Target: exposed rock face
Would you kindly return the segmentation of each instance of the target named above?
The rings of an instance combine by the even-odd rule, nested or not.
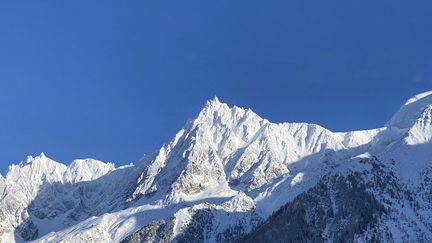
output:
[[[159,190],[164,196],[168,191],[167,202],[177,202],[195,197],[200,194],[210,190],[214,192],[215,187],[224,188],[226,193],[231,188],[246,191],[254,190],[270,183],[275,179],[290,172],[295,163],[308,156],[321,154],[324,156],[325,151],[335,151],[345,149],[349,146],[361,146],[371,141],[373,137],[380,130],[346,133],[334,133],[317,125],[301,123],[294,123],[274,124],[260,117],[251,111],[236,107],[231,108],[215,99],[208,102],[197,118],[178,133],[171,143],[163,147],[141,175],[136,189],[132,197],[137,199],[141,196],[153,197]]]
[[[366,186],[363,182],[359,173],[354,173],[347,176],[335,175],[323,178],[318,184],[306,192],[297,197],[294,201],[287,204],[273,214],[264,224],[243,240],[245,242],[323,242],[327,241],[336,242],[353,242],[356,236],[361,234],[369,228],[374,227],[378,219],[384,212],[384,207],[372,194],[368,192]]]
[[[154,222],[153,222],[146,226],[142,228],[136,232],[122,240],[121,243],[151,243],[155,242],[162,243],[169,243],[173,233],[172,231],[173,229],[173,220],[159,220]]]
[[[20,224],[16,229],[16,230],[24,240],[29,241],[34,240],[37,238],[38,234],[38,229],[34,223],[29,219],[28,218]]]
[[[39,242],[184,242],[290,241],[323,242],[432,242],[432,236],[432,102],[432,91],[410,99],[384,127],[372,130],[335,133],[317,125],[302,123],[274,124],[260,117],[248,109],[227,106],[215,99],[208,102],[202,111],[181,130],[172,141],[153,155],[145,157],[139,164],[119,168],[96,160],[77,160],[68,166],[55,162],[44,155],[29,158],[18,166],[11,166],[6,176],[0,176],[0,241],[6,242],[35,240]]]
[[[414,239],[421,242],[428,242],[432,237],[432,228],[430,222],[430,200],[425,207],[418,205],[425,200],[417,195],[418,191],[427,192],[427,190],[410,191],[397,179],[392,167],[376,158],[358,161],[371,167],[368,169],[326,176],[313,187],[282,207],[277,211],[259,227],[242,239],[242,242],[388,242],[401,241],[408,242]],[[430,198],[430,193],[423,193],[426,197]],[[425,211],[426,215],[422,216]]]
[[[0,224],[4,232],[16,229],[15,233],[24,240],[32,240],[52,230],[59,230],[66,226],[72,225],[91,216],[98,215],[125,204],[129,193],[125,191],[126,185],[133,186],[135,181],[133,177],[127,177],[126,173],[132,175],[131,169],[127,168],[116,170],[113,164],[108,164],[95,160],[76,160],[68,167],[52,160],[42,154],[34,158],[29,156],[26,161],[17,166],[11,166],[6,178],[0,178],[0,193],[1,197],[0,204]],[[46,222],[37,226],[36,222]]]
[[[231,242],[238,241],[253,229],[257,227],[263,220],[258,211],[256,211],[255,205],[252,199],[243,193],[238,194],[229,200],[219,205],[205,203],[183,208],[177,211],[171,219],[155,221],[143,227],[123,240],[123,242],[163,242],[167,239],[173,242]]]

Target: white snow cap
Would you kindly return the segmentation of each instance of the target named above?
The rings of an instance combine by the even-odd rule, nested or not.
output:
[[[409,99],[391,119],[386,125],[387,127],[394,126],[400,128],[408,128],[412,126],[421,115],[426,108],[430,105],[432,105],[432,91],[428,91],[417,95]]]
[[[222,103],[217,96],[215,96],[211,99],[207,100],[207,101],[203,109],[203,110],[210,109],[216,110],[222,108],[223,106],[227,106],[223,108],[229,108],[227,104]]]
[[[26,158],[26,160],[20,163],[19,166],[22,166],[20,167],[31,164],[35,161],[38,160],[43,160],[47,159],[47,158],[43,152],[41,152],[41,154],[35,157],[31,156],[33,155],[28,155]]]
[[[212,97],[214,98],[208,100],[207,102],[210,103],[220,103],[220,101],[218,97],[216,96]]]

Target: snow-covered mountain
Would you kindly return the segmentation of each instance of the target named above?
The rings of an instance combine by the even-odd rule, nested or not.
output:
[[[410,98],[384,127],[365,131],[333,132],[318,125],[303,123],[272,123],[248,109],[227,106],[216,98],[209,100],[196,118],[190,121],[176,135],[173,140],[151,156],[145,157],[136,164],[117,168],[112,164],[90,159],[78,160],[67,166],[47,158],[44,154],[10,167],[5,177],[0,175],[0,242],[28,241],[45,242],[176,242],[293,241],[416,241],[431,242],[432,236],[432,91]]]

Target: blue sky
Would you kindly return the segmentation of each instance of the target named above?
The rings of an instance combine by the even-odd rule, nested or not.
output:
[[[38,154],[42,151],[55,160],[68,163],[75,158],[92,157],[121,164],[135,161],[145,153],[151,153],[170,140],[186,121],[197,114],[207,99],[217,95],[223,102],[251,108],[263,117],[275,122],[304,121],[320,124],[334,131],[364,129],[382,126],[406,99],[415,94],[432,88],[432,4],[427,1],[256,1],[247,0],[231,1],[97,1],[0,1],[0,171],[4,172],[9,164],[21,161],[29,154]]]

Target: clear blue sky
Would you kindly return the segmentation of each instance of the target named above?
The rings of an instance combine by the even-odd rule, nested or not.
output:
[[[225,102],[251,108],[263,117],[275,122],[292,121],[305,121],[320,124],[334,131],[372,128],[382,126],[406,99],[415,94],[432,88],[432,4],[427,1],[285,1],[222,0],[214,1],[10,1],[0,2],[0,171],[4,172],[8,164],[20,162],[29,154],[38,154],[42,151],[55,160],[68,163],[75,158],[91,157],[120,164],[136,161],[143,153],[151,153],[170,140],[186,121],[197,114],[207,99],[216,95]]]

